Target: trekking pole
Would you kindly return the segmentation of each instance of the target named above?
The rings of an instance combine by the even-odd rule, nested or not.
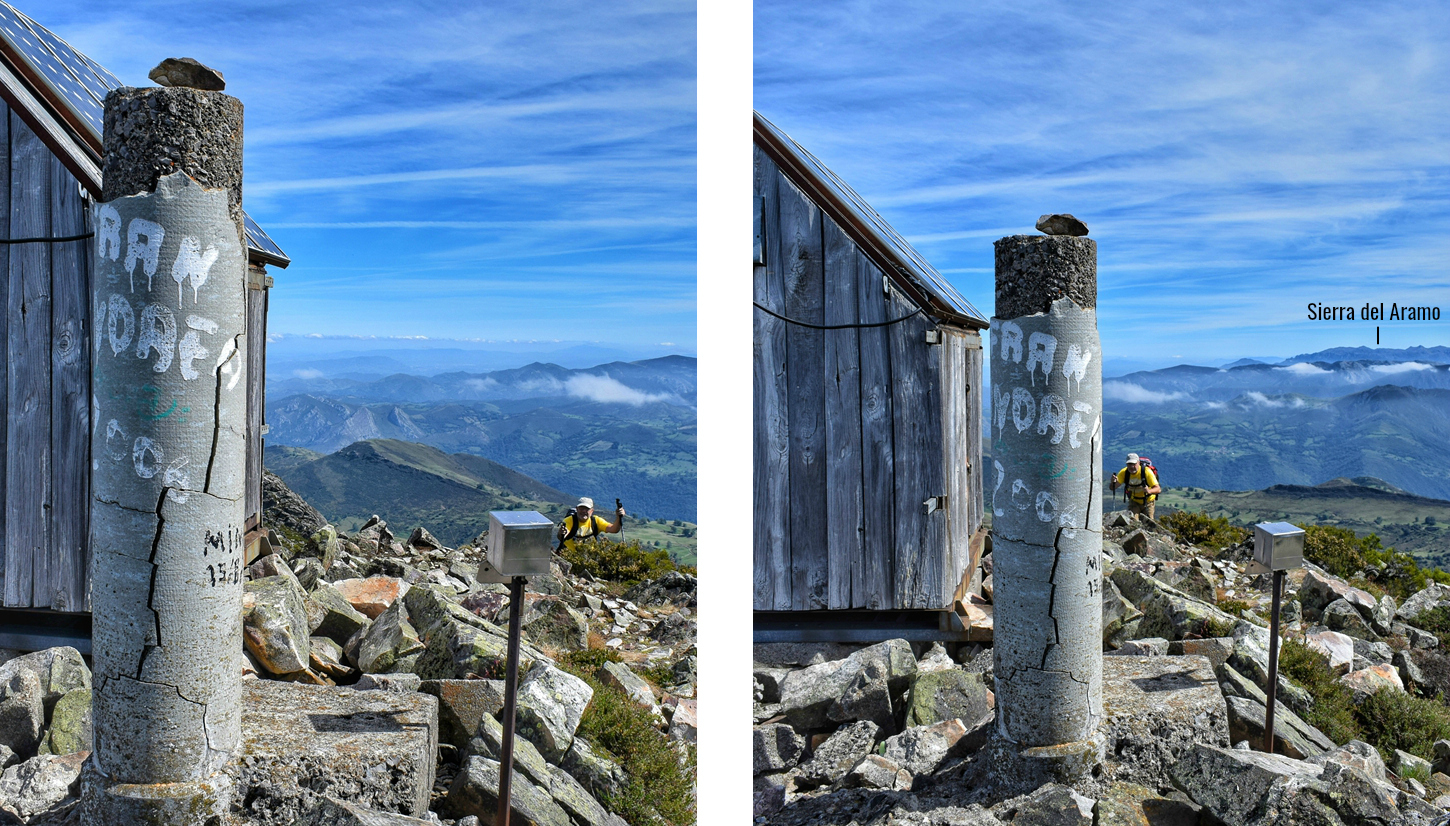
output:
[[[620,528],[619,532],[622,539],[624,531],[624,516],[622,512],[623,511],[621,499],[616,498],[616,513],[619,521],[618,523]]]

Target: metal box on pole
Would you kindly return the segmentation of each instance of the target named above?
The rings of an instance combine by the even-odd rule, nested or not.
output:
[[[1302,567],[1306,532],[1301,528],[1286,522],[1273,523],[1259,523],[1254,526],[1254,560],[1269,571],[1282,571]]]
[[[550,543],[554,534],[554,523],[547,517],[535,511],[491,511],[490,516],[490,527],[485,560],[480,572],[480,579],[485,579],[484,572],[504,577],[522,576],[526,577],[549,575],[553,551]]]

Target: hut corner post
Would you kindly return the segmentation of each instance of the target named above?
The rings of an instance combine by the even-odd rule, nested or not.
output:
[[[1101,612],[1101,491],[1104,474],[1101,452],[1101,354],[1096,325],[1096,244],[1085,237],[1023,235],[996,241],[996,311],[991,323],[992,460],[987,483],[992,485],[995,600],[995,664],[998,717],[992,743],[1001,782],[1033,788],[1049,779],[1082,788],[1093,785],[1106,745],[1098,727],[1103,718]]]
[[[91,824],[218,824],[226,821],[233,783],[223,771],[241,744],[242,574],[246,437],[246,253],[241,224],[242,104],[226,94],[182,87],[122,88],[106,95],[104,120],[103,201],[94,207],[92,315],[94,338],[91,522],[94,679],[94,749],[83,776],[82,819]]]

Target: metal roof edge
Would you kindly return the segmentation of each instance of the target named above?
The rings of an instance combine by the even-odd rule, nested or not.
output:
[[[943,294],[933,282],[943,278],[933,270],[930,275],[922,269],[925,260],[893,230],[894,239],[883,236],[880,230],[848,204],[834,188],[811,168],[813,164],[828,171],[824,164],[757,111],[753,111],[753,132],[755,143],[779,166],[782,171],[834,220],[892,281],[939,321],[977,329],[986,329],[991,325],[972,304],[958,294],[954,299]],[[844,181],[836,177],[836,183],[865,204]],[[905,246],[918,260],[914,260],[899,246]],[[957,303],[978,314],[958,309]],[[885,225],[885,220],[878,215],[876,219]]]

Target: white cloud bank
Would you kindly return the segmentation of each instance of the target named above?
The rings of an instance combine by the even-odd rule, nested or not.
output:
[[[1276,370],[1286,372],[1296,376],[1322,375],[1332,372],[1326,369],[1320,368],[1310,363],[1304,362],[1300,362],[1288,366],[1273,368]]]
[[[1394,364],[1376,365],[1369,368],[1375,372],[1389,374],[1395,374],[1433,369],[1433,365],[1419,362],[1403,362]]]
[[[1158,404],[1187,398],[1186,394],[1178,391],[1168,392],[1162,392],[1149,390],[1131,382],[1111,381],[1103,383],[1103,394],[1106,398],[1131,403],[1141,403]]]
[[[606,375],[577,375],[569,378],[564,386],[569,395],[603,403],[620,403],[638,406],[648,403],[667,401],[671,398],[669,394],[652,394],[632,388],[615,379]]]

